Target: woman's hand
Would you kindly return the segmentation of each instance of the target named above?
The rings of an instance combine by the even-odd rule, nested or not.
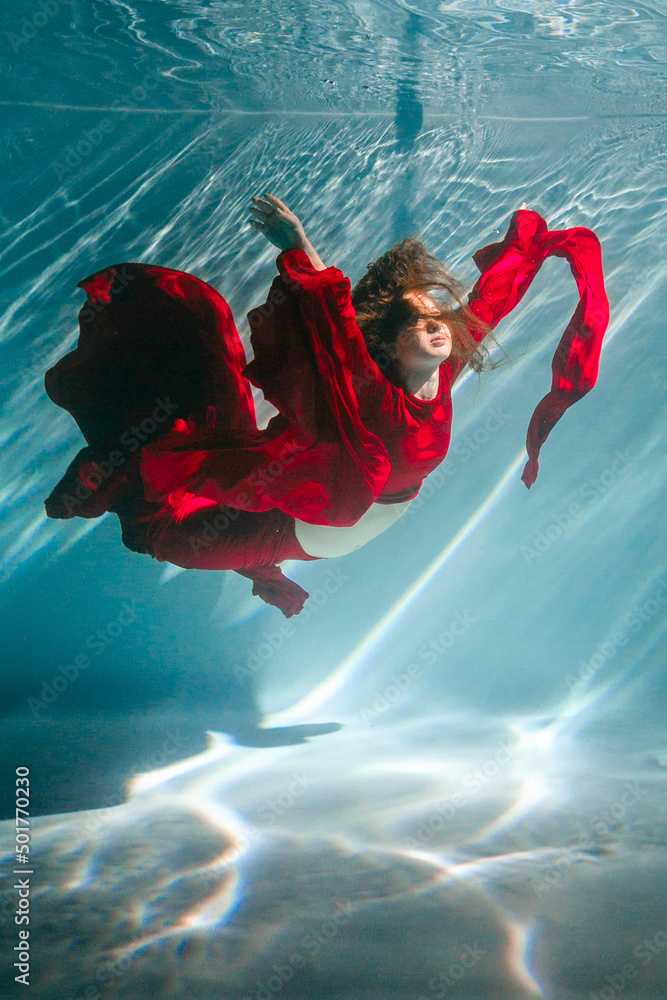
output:
[[[269,194],[264,194],[261,198],[252,196],[253,205],[249,209],[254,218],[249,220],[250,225],[262,232],[269,241],[281,250],[304,249],[308,242],[303,226],[295,214],[291,212],[285,204],[277,198]]]
[[[295,214],[291,212],[287,206],[275,196],[266,193],[260,198],[252,195],[253,206],[248,209],[253,216],[248,223],[261,232],[270,242],[281,250],[300,249],[306,253],[317,270],[327,269],[307,238],[303,226]]]

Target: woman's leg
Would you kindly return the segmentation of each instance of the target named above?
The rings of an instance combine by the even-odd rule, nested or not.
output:
[[[116,511],[121,521],[124,545],[133,550],[148,553],[159,561],[167,561],[181,567],[210,570],[233,570],[253,581],[253,593],[267,603],[277,607],[288,617],[300,612],[308,595],[299,585],[285,577],[277,564],[287,559],[313,560],[299,545],[294,532],[294,519],[276,509],[261,513],[245,511],[223,506],[186,493],[162,509],[137,496],[134,505],[127,503]]]
[[[156,504],[136,507],[137,517],[124,517],[122,511],[117,511],[126,529],[130,527],[129,522],[134,520],[136,527],[143,526],[146,551],[159,561],[166,561],[185,568],[213,570],[243,570],[255,567],[274,565],[286,559],[309,560],[313,559],[302,549],[295,536],[293,518],[275,508],[265,512],[250,512],[220,505],[209,500],[186,493],[181,497],[172,497],[172,502],[161,509]]]

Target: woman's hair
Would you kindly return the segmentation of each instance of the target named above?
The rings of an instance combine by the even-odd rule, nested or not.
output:
[[[402,327],[422,315],[417,304],[405,298],[406,293],[421,293],[430,295],[442,309],[439,314],[429,314],[445,322],[452,334],[451,358],[461,360],[478,372],[496,366],[489,362],[487,349],[474,341],[471,331],[472,326],[487,332],[490,328],[472,313],[465,301],[465,286],[437,259],[429,253],[419,238],[406,238],[396,244],[378,259],[367,266],[367,272],[354,287],[351,297],[357,320],[373,359],[384,359],[383,368],[387,365],[386,348],[394,344]]]

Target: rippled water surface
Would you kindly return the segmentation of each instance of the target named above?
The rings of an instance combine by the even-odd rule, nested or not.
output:
[[[0,14],[3,183],[0,192],[0,339],[2,351],[2,604],[3,964],[0,998],[21,995],[12,966],[17,943],[13,798],[16,767],[31,768],[30,985],[40,1000],[135,1000],[146,996],[211,1000],[398,1000],[571,998],[661,1000],[667,995],[667,874],[665,852],[664,634],[667,580],[664,562],[664,372],[667,4],[549,0],[288,3],[88,0],[5,1]],[[549,385],[549,361],[577,298],[566,261],[549,259],[524,301],[497,331],[512,362],[455,389],[452,451],[403,519],[368,546],[344,558],[291,565],[289,573],[313,595],[303,614],[290,620],[250,596],[250,584],[234,574],[178,570],[122,548],[117,519],[47,521],[42,502],[82,443],[76,426],[45,397],[42,374],[76,342],[80,278],[118,260],[140,260],[191,271],[225,294],[248,344],[247,310],[262,301],[275,271],[273,250],[245,225],[249,194],[270,189],[295,208],[322,257],[354,279],[394,240],[416,233],[472,285],[472,251],[496,239],[522,201],[541,212],[552,227],[589,226],[600,236],[612,316],[596,388],[564,417],[544,448],[539,479],[529,493],[520,481],[527,420]],[[89,670],[51,687],[96,633],[103,647]]]

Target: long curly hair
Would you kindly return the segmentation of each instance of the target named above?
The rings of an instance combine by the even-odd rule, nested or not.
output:
[[[357,323],[363,334],[372,357],[383,369],[391,366],[387,348],[394,344],[403,326],[423,315],[416,304],[405,298],[406,293],[426,293],[442,308],[439,314],[429,314],[438,318],[448,326],[452,334],[451,359],[459,359],[479,373],[497,365],[489,361],[488,350],[473,339],[471,328],[481,329],[487,334],[490,328],[475,316],[467,306],[465,286],[436,258],[429,253],[419,238],[406,238],[396,244],[379,258],[367,266],[367,272],[352,289],[352,302],[356,313]]]

